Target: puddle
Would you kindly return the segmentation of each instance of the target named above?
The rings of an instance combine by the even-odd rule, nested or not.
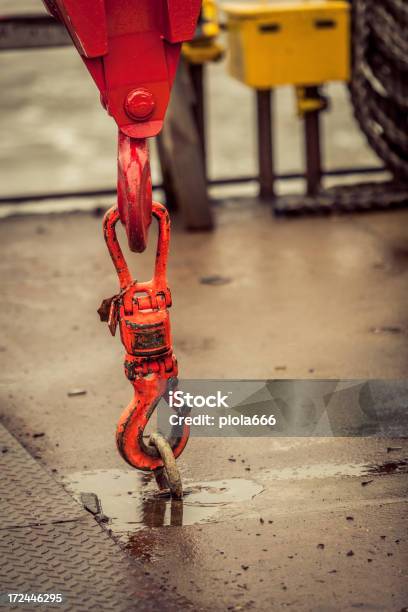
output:
[[[130,470],[111,469],[74,473],[64,478],[64,484],[74,497],[92,513],[99,522],[104,523],[114,533],[128,541],[138,532],[146,528],[152,528],[210,523],[237,519],[248,511],[248,505],[254,497],[262,493],[264,487],[253,480],[240,478],[226,479],[196,483],[192,482],[184,484],[184,499],[180,503],[160,495],[152,475]],[[386,461],[380,464],[335,464],[331,463],[263,470],[259,475],[261,482],[268,483],[344,477],[360,477],[375,476],[383,478],[388,475],[408,473],[408,459]]]
[[[334,464],[330,463],[324,464],[307,465],[298,467],[277,469],[267,469],[262,472],[263,477],[268,480],[285,481],[293,480],[318,479],[336,477],[358,477],[376,474],[383,475],[397,473],[408,473],[408,460],[397,460],[395,461],[387,461],[381,464]]]
[[[250,500],[263,491],[263,487],[254,481],[240,478],[198,483],[186,483],[184,487],[185,493],[183,502],[175,502],[165,497],[160,496],[155,482],[151,475],[138,472],[112,469],[74,473],[64,478],[64,485],[79,502],[86,505],[89,511],[96,515],[97,519],[108,524],[114,533],[126,533],[150,527],[190,525],[223,520],[222,510]]]
[[[408,460],[399,460],[393,461],[389,460],[381,464],[369,466],[366,473],[369,474],[376,474],[380,475],[391,474],[408,473]]]

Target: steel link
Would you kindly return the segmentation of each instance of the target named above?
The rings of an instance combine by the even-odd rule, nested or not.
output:
[[[406,39],[406,32],[404,32],[404,23],[398,22],[386,8],[379,3],[374,3],[370,6],[369,17],[369,23],[377,42],[391,60],[401,64],[402,68],[406,70],[408,67],[408,42]]]

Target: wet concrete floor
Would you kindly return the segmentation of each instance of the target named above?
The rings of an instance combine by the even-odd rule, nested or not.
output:
[[[340,611],[356,609],[398,611],[408,606],[406,512],[408,441],[362,438],[191,439],[179,462],[187,495],[182,507],[158,496],[150,479],[130,470],[119,457],[114,444],[115,423],[132,394],[122,370],[123,350],[118,337],[113,339],[95,314],[101,300],[117,291],[117,280],[103,241],[99,216],[67,214],[3,220],[0,225],[2,296],[0,307],[0,417],[40,463],[79,500],[128,552],[143,563],[144,570],[193,602],[195,609]],[[217,230],[212,234],[185,234],[180,219],[175,218],[169,272],[174,304],[171,312],[174,341],[182,378],[406,378],[408,369],[408,251],[407,210],[386,214],[281,220],[273,219],[268,208],[243,197],[224,201],[216,210]],[[115,181],[115,125],[100,109],[98,95],[73,49],[1,54],[1,195],[111,187]],[[212,177],[256,173],[254,94],[227,76],[224,62],[208,67],[209,170]],[[323,117],[323,142],[325,167],[379,163],[354,125],[346,90],[340,83],[328,86],[332,110]],[[301,168],[302,128],[295,116],[293,91],[285,87],[276,94],[276,155],[278,172]],[[135,275],[141,279],[152,275],[153,239],[148,254],[131,258]],[[42,4],[33,0],[0,0],[1,11],[38,10]],[[49,202],[49,211],[79,204],[71,202]],[[84,209],[113,202],[80,200]],[[255,194],[255,186],[241,187],[234,194]],[[156,157],[152,157],[154,180],[159,179]],[[36,204],[19,210],[39,210]]]
[[[407,605],[406,475],[407,441],[373,438],[193,438],[179,462],[187,494],[183,508],[158,497],[153,482],[126,467],[116,452],[113,435],[118,416],[132,395],[122,370],[123,351],[118,337],[113,339],[95,314],[101,298],[116,292],[116,279],[104,246],[98,217],[81,214],[7,219],[0,224],[2,289],[1,418],[25,446],[79,500],[97,504],[96,519],[151,573],[199,607],[223,610],[293,608],[297,610],[399,610]],[[407,377],[407,332],[406,213],[274,221],[269,210],[253,201],[233,201],[217,208],[217,231],[212,234],[185,234],[175,218],[169,277],[174,299],[172,319],[175,348],[182,377],[309,378]],[[134,259],[139,279],[150,276],[152,252]],[[228,284],[202,284],[201,278],[215,275],[228,276]]]

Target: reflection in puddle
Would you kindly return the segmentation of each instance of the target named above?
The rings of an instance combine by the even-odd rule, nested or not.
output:
[[[135,471],[125,471],[113,469],[74,473],[64,479],[65,487],[98,518],[103,517],[103,522],[109,519],[109,527],[116,533],[126,533],[148,527],[153,527],[189,525],[221,520],[220,512],[223,507],[250,500],[264,490],[262,486],[251,480],[237,478],[186,485],[182,502],[173,501],[159,494],[155,483],[149,474],[145,474]],[[84,500],[89,500],[84,504]],[[96,508],[96,513],[92,506]]]
[[[248,503],[265,489],[262,485],[252,480],[237,478],[199,483],[190,483],[185,486],[183,502],[174,501],[160,494],[151,475],[131,470],[112,469],[73,473],[65,478],[65,486],[84,507],[95,516],[96,520],[107,525],[114,533],[129,545],[140,547],[145,539],[141,531],[146,528],[200,524],[233,519],[248,513]],[[260,482],[268,483],[290,481],[330,478],[376,476],[381,478],[399,474],[408,473],[408,459],[400,459],[376,464],[315,464],[262,470],[258,475]]]

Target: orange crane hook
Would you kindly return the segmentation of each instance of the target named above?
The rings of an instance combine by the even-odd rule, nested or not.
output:
[[[154,273],[153,278],[147,282],[140,282],[133,280],[116,235],[116,224],[120,218],[119,212],[116,206],[110,209],[104,217],[104,237],[119,278],[120,293],[104,301],[98,311],[102,320],[107,321],[113,336],[119,323],[121,338],[126,350],[124,366],[126,375],[135,389],[133,398],[119,419],[116,435],[117,446],[122,457],[133,467],[143,470],[156,470],[163,467],[162,457],[155,446],[144,442],[144,431],[147,424],[162,397],[166,397],[168,391],[176,387],[178,370],[177,361],[172,349],[169,314],[168,309],[171,305],[171,295],[167,283],[166,273],[170,233],[170,220],[166,207],[153,201],[152,214],[158,220],[159,230]],[[189,427],[184,424],[172,428],[169,441],[175,458],[178,457],[184,449],[189,437]]]

